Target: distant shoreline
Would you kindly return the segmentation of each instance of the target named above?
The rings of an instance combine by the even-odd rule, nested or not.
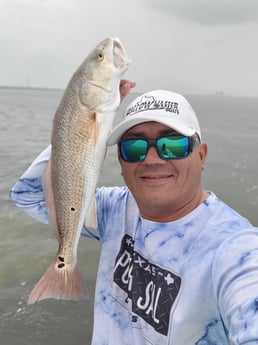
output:
[[[234,99],[250,99],[257,100],[258,98],[258,97],[252,96],[236,96],[229,94],[227,94],[221,91],[222,92],[216,92],[209,94],[193,94],[183,93],[183,94],[186,98],[191,97],[208,97],[220,99],[225,99],[229,98]],[[20,86],[16,86],[0,85],[0,90],[6,89],[9,90],[20,90],[41,91],[53,91],[64,92],[65,90],[66,89],[51,87],[42,87]],[[132,90],[131,93],[132,94],[140,95],[146,91],[141,92]]]
[[[64,91],[65,89],[50,87],[38,87],[22,86],[12,86],[4,85],[0,85],[0,89],[16,89],[16,90],[20,89],[29,90],[48,90],[52,91],[50,90],[57,91]]]

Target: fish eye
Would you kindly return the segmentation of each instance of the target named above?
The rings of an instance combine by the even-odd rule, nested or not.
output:
[[[99,61],[100,62],[104,60],[104,53],[101,51],[96,52],[96,56],[95,54],[97,61]]]

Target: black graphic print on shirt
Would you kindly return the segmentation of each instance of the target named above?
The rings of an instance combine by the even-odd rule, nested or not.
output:
[[[168,332],[170,312],[179,292],[181,283],[181,278],[173,273],[158,266],[148,261],[134,249],[133,238],[126,233],[122,240],[120,250],[116,258],[114,277],[114,282],[123,290],[124,294],[118,294],[115,298],[120,300],[118,301],[128,309],[131,304],[132,311],[135,315],[132,321],[137,320],[137,316],[142,318],[158,332],[166,336]]]

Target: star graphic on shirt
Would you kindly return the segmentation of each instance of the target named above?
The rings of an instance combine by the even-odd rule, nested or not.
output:
[[[132,240],[133,239],[129,238],[127,240],[126,238],[126,243],[128,246],[132,246]]]
[[[166,277],[164,278],[166,281],[168,286],[169,285],[174,283],[174,279],[170,274],[169,272]]]

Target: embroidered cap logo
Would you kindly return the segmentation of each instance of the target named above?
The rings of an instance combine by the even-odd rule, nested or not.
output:
[[[130,116],[140,112],[154,110],[163,110],[174,113],[179,115],[179,112],[178,103],[165,100],[157,100],[152,96],[148,96],[144,95],[137,103],[132,105],[131,107],[127,109],[126,116]]]

